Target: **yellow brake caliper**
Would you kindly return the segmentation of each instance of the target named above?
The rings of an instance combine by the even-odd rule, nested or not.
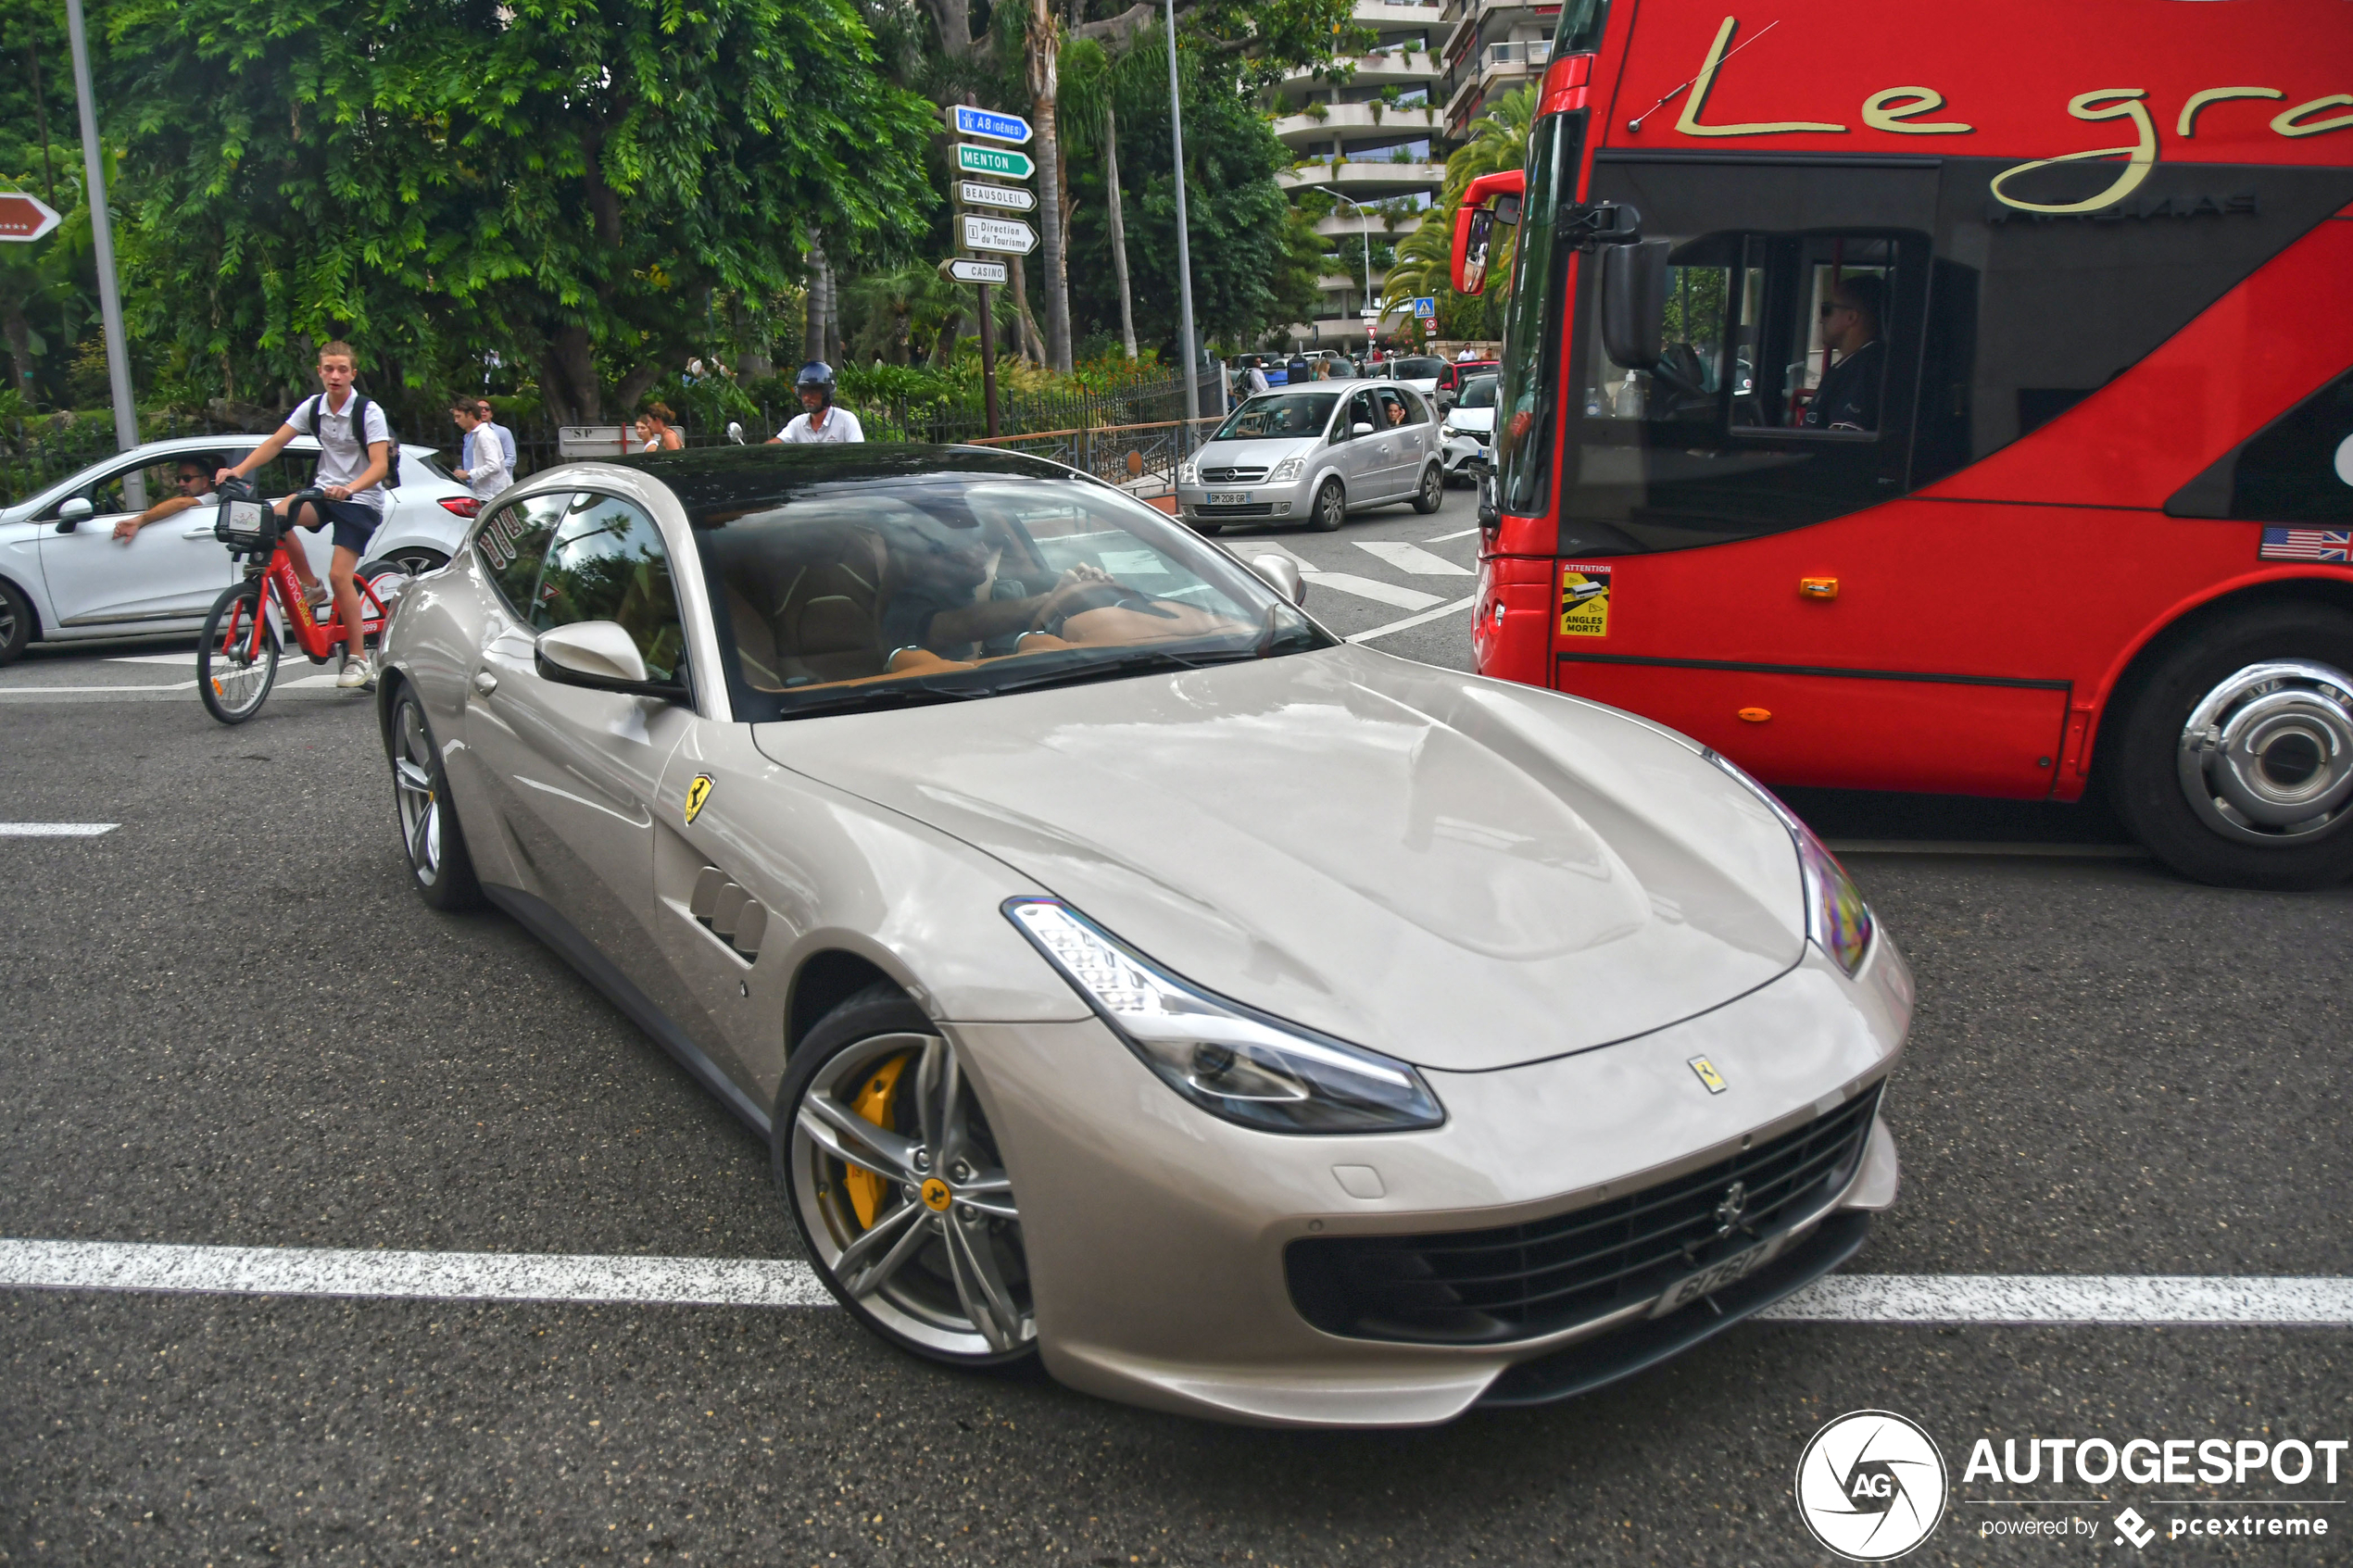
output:
[[[892,1130],[890,1104],[898,1081],[911,1057],[902,1053],[875,1068],[851,1106],[859,1116],[886,1130]],[[873,1226],[886,1191],[885,1178],[853,1165],[849,1168],[843,1180],[862,1227]]]

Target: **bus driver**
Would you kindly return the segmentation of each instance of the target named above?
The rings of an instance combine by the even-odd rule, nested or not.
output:
[[[1861,432],[1877,431],[1886,347],[1879,337],[1885,289],[1881,277],[1859,273],[1842,277],[1820,309],[1822,342],[1840,358],[1826,372],[1807,408],[1803,424],[1807,428]]]

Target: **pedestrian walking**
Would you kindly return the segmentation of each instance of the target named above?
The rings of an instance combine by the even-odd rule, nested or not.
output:
[[[641,411],[635,424],[640,452],[649,453],[684,449],[684,435],[673,427],[674,414],[664,403],[653,402]]]
[[[452,473],[478,500],[488,501],[514,483],[514,451],[512,435],[492,422],[490,407],[485,400],[462,395],[452,402],[450,415],[462,433],[459,456],[460,466]]]

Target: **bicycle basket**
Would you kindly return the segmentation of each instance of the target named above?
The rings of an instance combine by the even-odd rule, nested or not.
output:
[[[233,478],[218,485],[219,505],[214,528],[215,537],[233,550],[266,551],[275,546],[282,533],[281,521],[273,508],[258,498],[249,481]]]

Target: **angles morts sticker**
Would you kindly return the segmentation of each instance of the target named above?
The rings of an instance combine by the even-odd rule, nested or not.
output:
[[[1605,637],[1608,631],[1612,578],[1609,565],[1564,564],[1560,590],[1560,633],[1565,636]]]
[[[713,788],[713,781],[709,774],[697,774],[690,783],[686,795],[684,820],[688,824],[692,824],[707,802]]]

